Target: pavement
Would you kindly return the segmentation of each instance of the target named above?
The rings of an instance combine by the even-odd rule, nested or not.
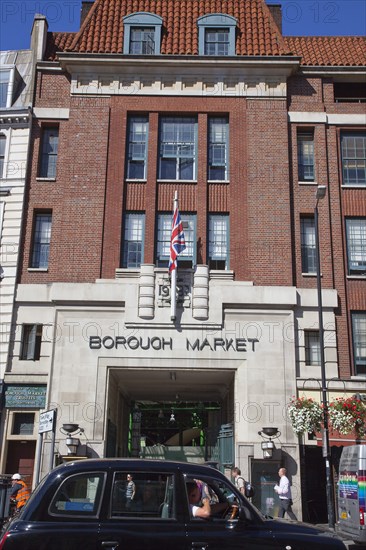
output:
[[[347,549],[348,550],[366,550],[366,545],[362,544],[355,544],[352,539],[351,541],[348,536],[336,530],[335,531],[337,534],[343,541]],[[317,524],[316,527],[328,528],[328,524]]]

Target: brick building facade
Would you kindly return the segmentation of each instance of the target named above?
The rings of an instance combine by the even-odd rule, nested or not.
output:
[[[99,0],[83,4],[83,19],[78,33],[48,33],[43,59],[37,68],[28,198],[24,214],[23,255],[19,276],[11,364],[4,377],[8,393],[26,387],[44,393],[43,402],[33,409],[36,427],[39,408],[58,408],[55,450],[46,435],[43,442],[43,472],[52,458],[66,455],[65,436],[57,429],[70,422],[82,427],[78,456],[174,456],[191,460],[220,459],[228,469],[234,462],[258,486],[262,470],[274,481],[279,464],[285,465],[292,476],[297,514],[311,520],[307,494],[319,492],[319,520],[325,514],[324,471],[309,479],[305,471],[322,458],[318,434],[298,440],[287,418],[286,406],[294,394],[320,400],[319,335],[314,222],[315,193],[319,185],[326,186],[326,197],[318,204],[326,371],[329,399],[365,393],[365,232],[366,216],[365,185],[364,42],[362,38],[283,37],[281,33],[277,6],[267,6],[263,0],[207,3],[199,0],[131,2]],[[175,324],[170,320],[170,286],[167,269],[171,211],[176,190],[188,245],[178,262],[178,312]],[[278,428],[272,459],[262,458],[263,426]],[[265,488],[257,493],[257,505],[267,512],[276,513],[275,496]],[[331,433],[335,471],[340,449],[355,437]],[[234,455],[226,457],[217,442],[226,429],[232,434]],[[3,434],[9,433],[10,415],[23,412],[9,397],[3,418]],[[35,325],[35,339],[24,338]],[[7,468],[5,444],[1,462]]]

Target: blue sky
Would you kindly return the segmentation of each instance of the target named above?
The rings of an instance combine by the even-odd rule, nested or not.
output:
[[[277,0],[270,0],[270,3],[281,3],[283,10],[283,34],[288,35],[366,35],[366,0]],[[0,50],[25,49],[30,48],[30,35],[34,14],[39,12],[47,16],[50,31],[77,31],[79,27],[81,0],[3,0],[0,4]]]

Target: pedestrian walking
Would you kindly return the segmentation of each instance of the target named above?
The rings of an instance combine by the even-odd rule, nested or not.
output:
[[[280,479],[279,485],[276,484],[274,488],[275,492],[279,495],[280,504],[280,508],[278,517],[283,518],[286,512],[291,520],[297,520],[296,516],[292,510],[292,499],[291,488],[289,480],[286,475],[286,468],[280,468],[278,472]]]

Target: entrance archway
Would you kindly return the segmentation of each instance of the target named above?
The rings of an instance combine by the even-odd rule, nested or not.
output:
[[[233,393],[235,371],[227,369],[204,369],[130,368],[120,368],[110,369],[109,375],[107,455],[174,459],[201,462],[217,460],[216,441],[222,425],[233,421],[234,410]]]

